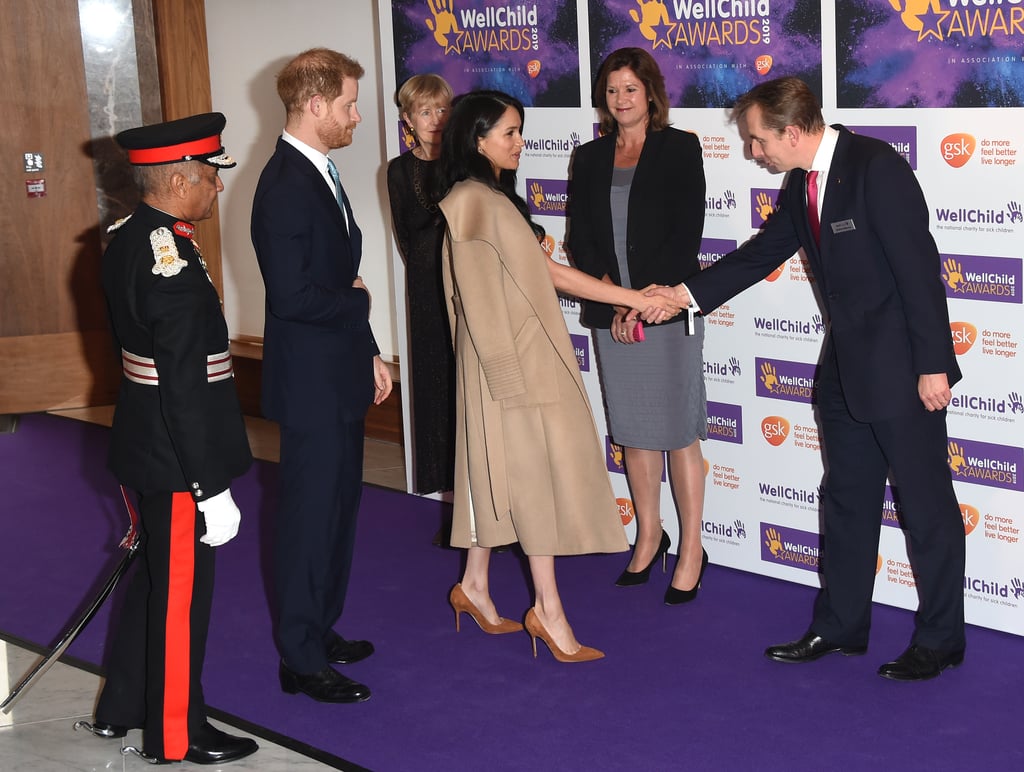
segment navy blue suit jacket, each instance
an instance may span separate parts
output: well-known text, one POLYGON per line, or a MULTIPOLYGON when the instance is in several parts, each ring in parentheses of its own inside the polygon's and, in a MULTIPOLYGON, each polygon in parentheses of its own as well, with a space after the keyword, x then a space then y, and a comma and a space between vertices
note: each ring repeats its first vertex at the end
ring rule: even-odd
POLYGON ((830 326, 826 346, 834 346, 834 354, 845 399, 851 415, 859 421, 881 420, 922 408, 916 387, 921 374, 946 373, 951 385, 962 377, 953 350, 945 293, 940 280, 941 260, 928 226, 927 204, 911 167, 888 143, 837 127, 841 131, 828 175, 821 214, 820 246, 813 240, 807 215, 805 170, 792 170, 778 210, 752 239, 685 283, 703 312, 707 314, 743 289, 756 283, 803 247, 808 258, 830 326))
POLYGON ((253 202, 251 236, 266 288, 262 405, 264 416, 291 428, 314 429, 326 424, 363 419, 374 395, 373 357, 379 353, 369 325, 369 297, 366 291, 351 287, 360 266, 362 238, 347 199, 348 229, 334 195, 318 169, 294 147, 279 138, 275 152, 261 174, 253 202))

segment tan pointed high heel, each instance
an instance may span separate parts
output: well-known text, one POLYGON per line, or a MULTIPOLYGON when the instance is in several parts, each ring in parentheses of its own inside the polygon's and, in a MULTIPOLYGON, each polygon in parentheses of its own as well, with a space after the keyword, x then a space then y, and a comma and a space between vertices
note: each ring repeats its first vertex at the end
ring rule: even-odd
POLYGON ((523 629, 523 624, 502 618, 497 624, 490 623, 466 595, 461 587, 461 583, 457 583, 452 589, 449 597, 449 601, 455 612, 456 630, 460 632, 460 614, 464 612, 470 616, 486 634, 501 634, 517 632, 523 629))
POLYGON ((565 663, 584 662, 599 659, 605 656, 603 652, 594 648, 582 645, 578 651, 572 654, 568 654, 560 649, 554 642, 532 608, 525 615, 525 627, 532 640, 534 657, 537 658, 537 649, 536 642, 537 638, 543 640, 556 660, 565 663))

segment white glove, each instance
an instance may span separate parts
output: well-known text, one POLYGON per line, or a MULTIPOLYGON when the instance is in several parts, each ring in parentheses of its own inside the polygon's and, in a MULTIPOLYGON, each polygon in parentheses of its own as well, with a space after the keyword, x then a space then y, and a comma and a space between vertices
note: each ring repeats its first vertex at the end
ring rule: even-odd
POLYGON ((241 518, 241 514, 230 493, 230 488, 196 504, 204 516, 206 527, 206 533, 199 540, 212 547, 220 546, 228 542, 237 534, 241 518))

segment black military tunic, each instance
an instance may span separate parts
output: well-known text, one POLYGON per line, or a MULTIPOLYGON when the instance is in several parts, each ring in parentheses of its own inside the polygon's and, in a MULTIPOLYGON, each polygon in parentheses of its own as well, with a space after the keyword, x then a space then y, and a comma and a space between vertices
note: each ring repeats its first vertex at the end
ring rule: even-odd
POLYGON ((228 333, 218 297, 192 238, 192 225, 142 203, 131 218, 120 225, 102 260, 102 281, 124 368, 112 429, 109 466, 122 483, 138 492, 144 541, 109 656, 107 682, 97 706, 96 721, 130 727, 144 727, 144 752, 157 758, 180 759, 187 752, 190 738, 207 720, 200 682, 213 589, 214 549, 200 542, 206 524, 195 503, 222 492, 251 465, 252 459, 227 351, 228 333))

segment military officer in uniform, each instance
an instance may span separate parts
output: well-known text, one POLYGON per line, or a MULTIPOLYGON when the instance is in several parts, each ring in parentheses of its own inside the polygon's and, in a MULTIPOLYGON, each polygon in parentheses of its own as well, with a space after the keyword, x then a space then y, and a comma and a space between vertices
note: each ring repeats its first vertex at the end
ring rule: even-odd
POLYGON ((130 728, 143 728, 143 748, 135 752, 157 762, 185 760, 201 764, 219 764, 241 758, 258 750, 254 740, 225 734, 208 723, 200 679, 204 660, 213 589, 215 549, 236 535, 241 515, 230 494, 230 482, 248 469, 252 459, 232 372, 227 328, 216 289, 210 280, 193 235, 195 221, 210 218, 217 195, 224 188, 217 172, 236 165, 221 145, 224 115, 210 113, 120 132, 115 139, 127 152, 142 199, 134 214, 111 227, 114 236, 102 259, 102 280, 115 337, 120 346, 123 374, 112 427, 109 466, 122 484, 137 491, 143 542, 108 657, 107 679, 96 708, 95 721, 85 727, 101 737, 123 737, 130 728))

